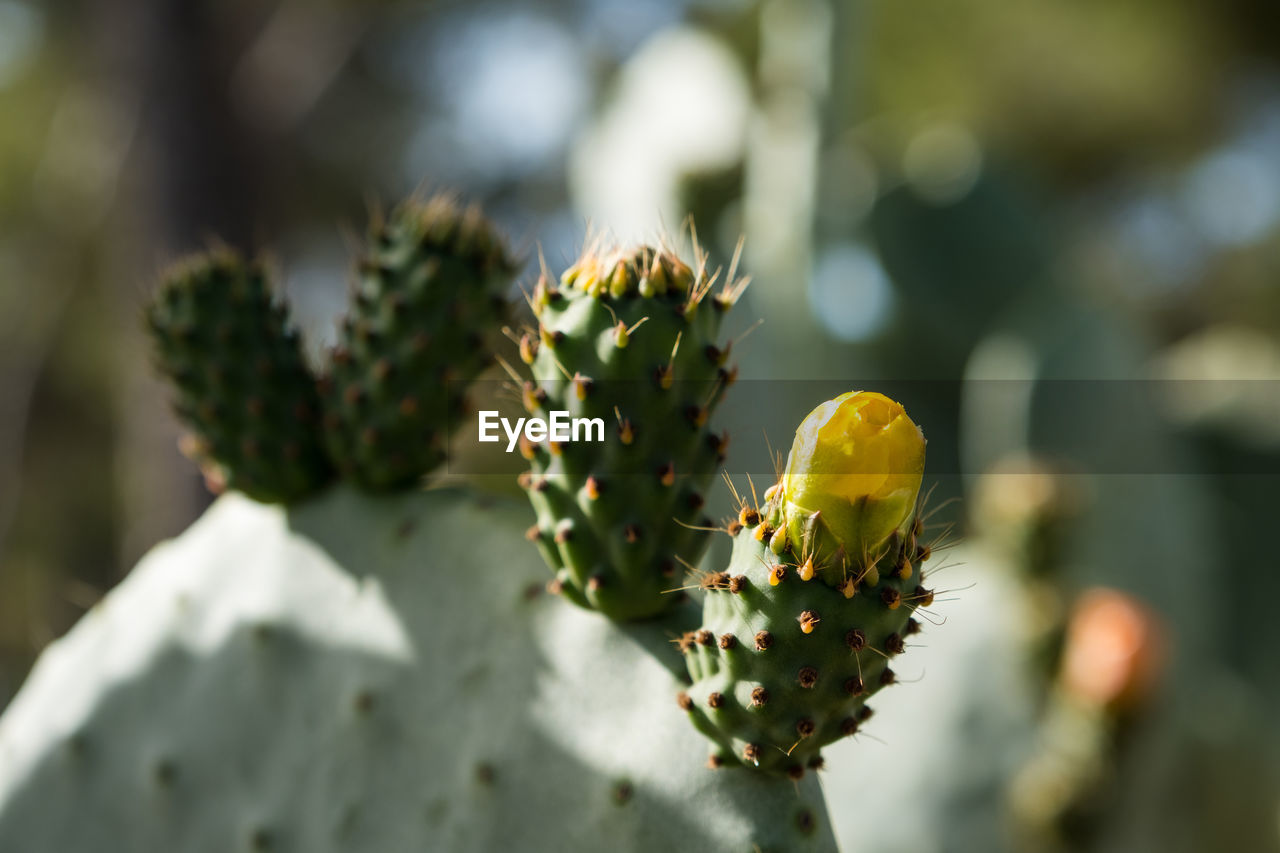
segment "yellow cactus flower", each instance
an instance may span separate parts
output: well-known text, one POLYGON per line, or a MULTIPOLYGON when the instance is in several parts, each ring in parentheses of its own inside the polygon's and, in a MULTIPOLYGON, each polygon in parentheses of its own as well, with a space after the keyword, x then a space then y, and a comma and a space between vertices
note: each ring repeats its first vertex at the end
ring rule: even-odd
POLYGON ((925 438, 900 404, 877 392, 854 391, 825 402, 810 413, 797 429, 781 484, 781 500, 786 526, 795 542, 802 542, 812 527, 815 513, 851 560, 873 559, 891 534, 910 522, 922 481, 925 455, 925 438))

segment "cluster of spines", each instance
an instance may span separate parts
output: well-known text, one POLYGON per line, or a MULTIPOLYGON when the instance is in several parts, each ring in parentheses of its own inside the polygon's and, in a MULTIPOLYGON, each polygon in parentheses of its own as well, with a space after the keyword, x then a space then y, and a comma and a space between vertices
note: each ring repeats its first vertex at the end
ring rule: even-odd
POLYGON ((463 210, 445 195, 424 202, 409 201, 395 210, 386 221, 374 221, 349 312, 340 326, 339 342, 329 353, 329 369, 320 384, 325 403, 325 429, 329 450, 342 474, 375 491, 411 486, 445 459, 448 432, 464 411, 463 389, 492 359, 483 332, 500 327, 507 309, 504 294, 514 275, 514 265, 488 221, 474 208, 463 210))
POLYGON ((296 332, 289 327, 286 305, 274 298, 266 269, 225 249, 179 262, 162 277, 162 287, 144 315, 154 344, 157 367, 175 384, 174 410, 191 431, 183 448, 200 465, 212 489, 234 488, 264 502, 286 502, 300 499, 322 487, 333 477, 333 469, 324 452, 319 426, 320 403, 296 332))
POLYGON ((707 593, 704 626, 677 639, 694 683, 676 696, 679 705, 716 745, 707 763, 714 769, 731 763, 783 772, 795 779, 822 766, 821 747, 857 733, 874 712, 865 702, 877 691, 898 681, 890 660, 906 651, 908 639, 922 630, 915 611, 934 604, 934 592, 923 585, 922 564, 933 556, 933 547, 922 542, 923 522, 917 513, 904 536, 896 533, 879 555, 869 560, 851 560, 838 551, 824 560, 815 557, 811 545, 786 542, 777 508, 745 505, 725 527, 736 543, 730 570, 701 575, 697 584, 707 593), (842 579, 830 583, 833 571, 842 579))
POLYGON ((533 469, 521 479, 540 517, 528 533, 557 575, 550 587, 579 604, 623 620, 653 616, 675 603, 677 596, 665 594, 676 584, 679 563, 698 560, 712 522, 702 515, 702 488, 726 455, 728 436, 710 431, 708 417, 737 372, 727 365, 732 343, 721 347, 715 340, 722 316, 737 300, 746 284, 730 271, 724 287, 712 296, 716 275, 709 275, 701 252, 695 270, 670 251, 643 247, 605 254, 590 249, 554 284, 544 271, 529 300, 539 324, 517 337, 522 360, 532 368, 534 380, 517 379, 524 408, 533 415, 556 409, 599 418, 608 424, 605 446, 523 442, 521 449, 533 469), (713 310, 699 310, 709 299, 713 310))

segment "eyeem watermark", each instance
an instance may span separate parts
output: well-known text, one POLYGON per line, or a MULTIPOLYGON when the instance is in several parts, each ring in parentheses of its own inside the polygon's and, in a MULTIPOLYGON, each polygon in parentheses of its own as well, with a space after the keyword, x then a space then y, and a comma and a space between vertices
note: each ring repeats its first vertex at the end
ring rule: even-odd
POLYGON ((538 417, 518 418, 513 426, 509 418, 501 417, 497 410, 483 410, 478 413, 478 441, 483 442, 498 442, 502 438, 497 432, 499 425, 508 437, 507 453, 511 453, 515 448, 522 433, 530 442, 539 442, 548 439, 555 442, 604 442, 604 420, 600 418, 573 418, 568 411, 552 410, 547 419, 538 417))

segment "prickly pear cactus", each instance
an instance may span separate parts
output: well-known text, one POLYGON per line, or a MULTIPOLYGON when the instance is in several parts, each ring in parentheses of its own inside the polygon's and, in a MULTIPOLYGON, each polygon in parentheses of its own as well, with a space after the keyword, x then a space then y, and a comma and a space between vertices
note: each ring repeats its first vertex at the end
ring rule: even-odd
POLYGON ((370 497, 343 485, 292 509, 268 507, 229 493, 179 539, 158 547, 66 637, 51 646, 0 722, 0 849, 38 853, 144 853, 252 851, 589 851, 835 851, 817 782, 709 772, 703 765, 700 740, 671 701, 682 663, 668 640, 673 622, 620 627, 542 592, 545 569, 520 533, 526 509, 452 490, 370 497))
POLYGON ((708 418, 735 373, 726 365, 730 346, 718 338, 722 318, 746 286, 730 272, 718 294, 701 256, 693 269, 668 250, 643 248, 606 254, 590 248, 554 287, 545 274, 531 297, 539 328, 523 337, 520 350, 535 379, 524 384, 524 405, 532 416, 560 410, 574 418, 595 419, 604 426, 603 443, 545 441, 523 446, 533 470, 522 480, 538 516, 529 534, 556 575, 553 587, 577 604, 622 621, 650 618, 675 606, 683 565, 696 564, 705 549, 710 523, 703 513, 704 491, 723 458, 728 438, 711 431, 708 418))
POLYGON ((295 332, 288 328, 285 305, 273 299, 266 271, 259 263, 247 263, 226 249, 181 262, 164 276, 161 287, 146 316, 158 367, 175 385, 174 410, 193 432, 185 448, 201 466, 214 488, 231 487, 264 502, 286 502, 306 496, 327 483, 335 473, 323 450, 319 422, 321 406, 295 332))
POLYGON ((515 266, 492 227, 476 208, 463 210, 448 196, 437 196, 425 202, 409 201, 396 208, 387 220, 374 222, 360 268, 351 311, 341 324, 339 344, 331 351, 328 375, 321 382, 326 407, 325 424, 328 447, 340 472, 369 490, 391 490, 412 484, 444 461, 449 430, 464 414, 464 387, 493 360, 486 334, 492 334, 506 317, 506 291, 514 280, 515 266))
POLYGON ((711 765, 746 765, 802 778, 806 768, 822 767, 821 747, 854 734, 872 714, 866 700, 896 679, 891 663, 921 626, 912 613, 932 603, 933 593, 922 585, 922 565, 931 555, 916 506, 923 470, 924 438, 899 405, 877 393, 851 392, 819 406, 799 427, 783 477, 768 490, 763 508, 743 502, 738 518, 729 527, 735 546, 727 569, 702 576, 700 585, 707 591, 701 628, 684 635, 680 643, 694 684, 676 698, 696 726, 714 742, 711 765))

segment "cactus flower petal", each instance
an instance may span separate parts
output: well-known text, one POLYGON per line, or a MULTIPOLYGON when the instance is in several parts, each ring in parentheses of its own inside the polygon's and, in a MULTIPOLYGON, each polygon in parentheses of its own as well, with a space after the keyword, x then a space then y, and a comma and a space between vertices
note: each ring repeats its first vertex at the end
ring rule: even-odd
POLYGON ((798 427, 782 481, 782 503, 786 526, 798 539, 817 513, 828 532, 855 558, 872 554, 911 518, 924 474, 925 440, 920 429, 908 416, 901 405, 880 393, 857 391, 844 394, 815 408, 798 427))

